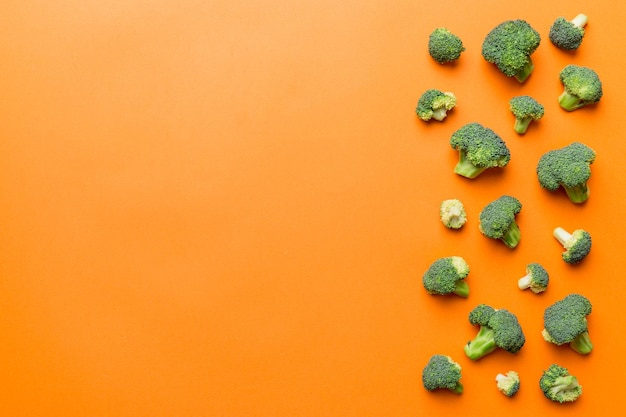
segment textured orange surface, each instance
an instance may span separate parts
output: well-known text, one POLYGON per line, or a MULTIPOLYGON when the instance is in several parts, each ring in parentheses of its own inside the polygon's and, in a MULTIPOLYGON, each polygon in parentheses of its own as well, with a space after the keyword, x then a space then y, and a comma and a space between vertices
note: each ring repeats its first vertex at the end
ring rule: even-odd
POLYGON ((615 397, 615 374, 624 375, 622 319, 624 300, 622 215, 624 211, 624 56, 618 49, 624 36, 624 2, 529 1, 521 4, 502 1, 447 2, 319 1, 32 1, 4 1, 0 15, 0 164, 1 168, 0 299, 0 414, 13 417, 326 416, 357 417, 459 415, 590 415, 626 407, 626 396, 615 397), (597 150, 588 203, 578 206, 539 187, 534 170, 541 153, 580 140, 597 150), (537 69, 523 86, 503 76, 479 54, 483 36, 502 20, 524 18, 543 36, 533 59, 537 69), (447 144, 452 131, 473 120, 485 124, 503 137, 513 153, 508 167, 470 181, 451 173, 458 155, 447 144), (462 347, 477 331, 465 318, 470 309, 482 302, 517 313, 528 340, 517 356, 499 351, 475 363, 466 359, 462 347), (587 358, 541 340, 543 308, 572 291, 586 295, 595 306, 588 323, 595 350, 587 358), (599 105, 568 114, 558 107, 559 70, 570 62, 595 68, 606 92, 599 105), (514 251, 478 232, 478 213, 486 203, 505 193, 520 198, 522 242, 514 251), (421 283, 422 273, 436 257, 462 255, 471 266, 469 299, 426 295, 421 283), (432 353, 449 354, 463 365, 464 395, 427 392, 421 385, 421 369, 432 353), (565 406, 548 402, 537 388, 541 371, 554 361, 568 367, 585 388, 579 402, 565 406), (573 17, 581 11, 589 16, 588 32, 578 53, 565 53, 550 45, 546 34, 556 16, 573 17), (587 229, 594 236, 592 254, 579 266, 564 265, 551 231, 556 226, 587 229), (413 113, 419 95, 429 87, 455 92, 460 102, 444 123, 423 123, 413 113), (467 49, 455 65, 439 66, 427 55, 427 34, 443 25, 461 37, 467 49), (523 136, 515 135, 507 100, 516 94, 530 94, 544 104, 547 114, 523 136), (470 220, 460 232, 447 231, 438 220, 438 203, 449 197, 463 200, 470 220), (552 275, 548 291, 540 296, 515 287, 529 262, 541 262, 552 275), (520 393, 510 400, 496 390, 494 376, 513 368, 523 378, 520 393))

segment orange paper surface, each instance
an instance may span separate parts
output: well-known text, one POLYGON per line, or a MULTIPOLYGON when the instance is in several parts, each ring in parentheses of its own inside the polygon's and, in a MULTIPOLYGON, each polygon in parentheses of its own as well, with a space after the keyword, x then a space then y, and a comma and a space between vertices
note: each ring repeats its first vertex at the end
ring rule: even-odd
POLYGON ((329 416, 353 417, 463 415, 497 416, 619 414, 626 401, 614 388, 624 373, 622 321, 625 283, 622 275, 625 141, 623 137, 626 54, 622 53, 624 2, 529 1, 522 4, 499 1, 450 2, 316 1, 83 1, 5 1, 0 14, 0 168, 0 269, 0 414, 12 417, 329 416), (505 76, 480 56, 483 37, 498 23, 516 18, 526 19, 543 37, 533 59, 536 69, 524 85, 505 76), (596 149, 588 203, 574 206, 563 193, 541 190, 534 171, 540 155, 578 140, 596 149), (448 145, 451 133, 468 122, 479 122, 499 133, 511 150, 511 164, 470 181, 452 173, 458 155, 448 145), (518 355, 497 351, 475 363, 465 357, 462 346, 478 332, 467 320, 467 313, 480 302, 516 312, 528 340, 518 355), (586 295, 594 305, 588 324, 595 351, 586 357, 542 341, 543 308, 573 291, 586 295), (599 104, 569 114, 558 107, 559 72, 567 63, 592 67, 603 81, 604 95, 599 104), (523 238, 514 251, 478 232, 478 215, 484 205, 505 193, 517 197, 524 206, 517 219, 523 238), (435 258, 454 255, 465 257, 470 266, 468 298, 431 296, 422 287, 421 276, 435 258), (427 392, 421 384, 422 368, 433 353, 448 354, 462 364, 465 393, 427 392), (583 396, 575 404, 559 405, 545 399, 538 386, 539 376, 553 362, 568 367, 584 387, 583 396), (548 28, 557 16, 572 18, 581 11, 589 16, 586 37, 576 53, 559 51, 548 40, 548 28), (456 93, 459 103, 443 123, 418 121, 414 110, 420 94, 431 87, 456 93), (455 65, 438 65, 427 54, 428 34, 442 25, 461 37, 467 49, 455 65), (565 265, 553 228, 586 229, 594 236, 591 254, 578 266, 565 265), (545 105, 545 116, 521 136, 514 133, 508 99, 528 93, 545 105), (461 231, 446 230, 437 218, 441 200, 458 197, 465 203, 469 220, 461 231), (551 275, 548 291, 539 295, 517 289, 516 284, 530 262, 541 262, 551 275), (496 390, 495 374, 516 369, 523 380, 517 397, 507 398, 496 390))

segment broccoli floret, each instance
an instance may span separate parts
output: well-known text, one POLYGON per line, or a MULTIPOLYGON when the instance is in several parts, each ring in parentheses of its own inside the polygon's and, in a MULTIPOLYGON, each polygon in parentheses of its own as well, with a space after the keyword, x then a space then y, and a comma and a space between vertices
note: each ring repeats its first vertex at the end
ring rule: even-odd
POLYGON ((450 92, 445 92, 435 89, 429 89, 423 93, 418 102, 416 109, 416 113, 419 118, 424 121, 428 121, 432 119, 439 121, 443 121, 447 116, 447 112, 453 108, 454 108, 457 102, 456 96, 450 92))
POLYGON ((561 227, 556 227, 553 232, 553 236, 561 243, 565 250, 562 254, 562 258, 566 263, 573 264, 582 261, 589 253, 591 249, 592 241, 590 233, 582 229, 576 229, 571 234, 561 227))
POLYGON ((519 374, 514 371, 510 371, 505 374, 500 373, 496 375, 495 379, 497 384, 497 389, 505 395, 511 397, 517 393, 520 387, 520 381, 519 374))
POLYGON ((486 61, 495 64, 500 71, 509 77, 515 77, 521 84, 525 81, 535 68, 531 59, 531 55, 538 47, 541 40, 540 34, 534 29, 524 20, 517 19, 502 22, 490 31, 485 38, 482 45, 482 54, 486 61))
POLYGON ((509 102, 510 109, 515 117, 514 129, 517 134, 525 134, 531 122, 541 119, 544 115, 544 106, 532 97, 525 95, 511 98, 509 102))
POLYGON ((469 293, 469 287, 465 279, 469 273, 469 266, 465 260, 459 256, 452 256, 438 259, 431 264, 423 276, 423 285, 427 292, 431 294, 443 295, 450 294, 455 294, 462 297, 468 297, 469 293))
POLYGON ((542 331, 543 338, 548 342, 558 345, 568 344, 575 351, 584 355, 589 354, 593 349, 588 330, 588 325, 587 316, 592 312, 592 304, 586 297, 579 294, 573 293, 547 307, 544 312, 544 328, 542 331))
POLYGON ((578 142, 574 142, 560 149, 551 150, 542 155, 538 162, 536 170, 540 186, 550 191, 555 191, 561 187, 563 188, 570 200, 574 203, 582 203, 589 198, 590 192, 588 185, 588 181, 591 176, 591 169, 590 165, 595 161, 596 156, 596 152, 585 144, 578 142))
POLYGON ((492 130, 478 123, 474 122, 464 125, 453 133, 450 140, 450 144, 452 148, 459 151, 459 160, 454 169, 455 173, 470 179, 475 178, 487 169, 497 167, 504 167, 510 162, 510 152, 504 141, 492 130))
POLYGON ((540 387, 546 397, 552 401, 561 403, 574 401, 579 398, 582 393, 582 387, 575 376, 569 374, 568 369, 556 364, 551 364, 547 370, 544 370, 539 382, 540 387))
POLYGON ((526 275, 518 280, 518 287, 522 290, 530 288, 532 292, 537 293, 542 292, 546 290, 549 282, 549 275, 543 266, 538 263, 531 263, 526 266, 526 275))
POLYGON ((557 47, 564 50, 571 51, 578 49, 582 43, 585 32, 584 26, 588 23, 588 16, 584 14, 578 14, 575 18, 570 21, 567 20, 563 17, 556 18, 549 30, 549 40, 557 47))
POLYGON ((447 228, 458 229, 462 227, 466 222, 467 219, 465 209, 463 204, 460 200, 456 199, 448 199, 443 201, 440 206, 440 218, 442 222, 447 228))
POLYGON ((563 68, 558 76, 564 87, 562 94, 558 98, 559 104, 564 109, 568 111, 573 111, 600 101, 603 95, 602 84, 599 77, 595 71, 587 67, 570 64, 563 68))
POLYGON ((514 248, 518 245, 521 238, 521 232, 516 222, 515 216, 521 211, 522 205, 520 201, 514 197, 503 195, 485 206, 479 216, 479 230, 486 236, 493 239, 500 239, 508 248, 514 248))
POLYGON ((511 353, 516 353, 521 349, 525 342, 525 337, 521 327, 515 315, 509 311, 504 309, 495 309, 485 304, 480 304, 471 311, 468 318, 471 324, 481 326, 476 336, 465 345, 464 350, 467 356, 473 360, 477 360, 499 348, 503 349, 511 353))
POLYGON ((449 356, 438 354, 434 354, 429 360, 422 373, 422 379, 424 387, 429 391, 433 391, 437 389, 446 389, 451 391, 456 394, 461 394, 463 391, 463 386, 460 381, 461 377, 461 366, 449 356))
POLYGON ((429 35, 428 49, 430 56, 438 63, 443 64, 457 60, 465 49, 460 38, 451 32, 446 28, 441 27, 436 29, 429 35))

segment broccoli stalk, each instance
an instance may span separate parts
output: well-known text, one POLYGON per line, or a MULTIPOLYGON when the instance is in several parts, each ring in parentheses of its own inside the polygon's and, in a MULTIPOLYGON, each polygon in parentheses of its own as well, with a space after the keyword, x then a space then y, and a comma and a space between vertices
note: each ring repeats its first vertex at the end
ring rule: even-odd
POLYGON ((526 95, 524 96, 519 96, 511 98, 509 102, 509 106, 511 111, 515 117, 514 131, 519 134, 525 134, 530 124, 534 120, 538 120, 542 118, 544 114, 544 107, 532 97, 526 95))

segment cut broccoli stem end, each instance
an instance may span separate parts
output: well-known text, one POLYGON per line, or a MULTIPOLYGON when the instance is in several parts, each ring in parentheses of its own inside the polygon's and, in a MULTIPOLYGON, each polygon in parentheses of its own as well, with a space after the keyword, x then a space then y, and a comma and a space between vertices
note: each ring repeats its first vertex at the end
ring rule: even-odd
POLYGON ((471 179, 475 178, 487 169, 487 167, 478 167, 471 163, 466 157, 466 153, 463 151, 459 151, 459 160, 454 169, 455 173, 464 177, 471 179))
POLYGON ((526 80, 534 70, 534 65, 530 57, 528 57, 528 61, 526 63, 514 76, 517 80, 518 82, 522 83, 526 81, 526 80))
POLYGON ((565 246, 566 242, 572 237, 572 235, 564 229, 560 227, 556 227, 553 232, 553 236, 557 239, 562 246, 565 246))
POLYGON ((438 121, 443 121, 447 116, 447 110, 445 107, 441 107, 437 109, 433 109, 433 113, 432 118, 438 121))
POLYGON ((504 242, 507 247, 511 248, 515 248, 519 244, 521 237, 521 232, 516 222, 513 220, 510 226, 500 239, 504 242))
POLYGON ((516 118, 514 125, 514 131, 519 134, 525 134, 532 120, 533 120, 532 117, 526 117, 524 118, 516 118))
POLYGON ((570 342, 570 347, 575 351, 580 354, 585 355, 589 354, 593 350, 593 345, 590 339, 588 331, 585 331, 579 335, 570 342))
POLYGON ((457 382, 455 386, 451 391, 455 393, 455 394, 459 394, 459 395, 463 393, 463 390, 464 388, 461 382, 457 382))
POLYGON ((469 286, 467 282, 463 279, 456 282, 455 287, 453 293, 461 297, 467 298, 469 295, 469 286))
POLYGON ((590 191, 588 187, 586 182, 576 186, 571 186, 571 187, 563 185, 563 187, 567 195, 572 202, 579 204, 584 202, 588 199, 590 195, 590 191))
POLYGON ((562 108, 567 111, 573 111, 582 107, 587 103, 579 97, 572 94, 565 89, 558 99, 559 103, 562 108))
POLYGON ((497 347, 494 337, 494 331, 488 327, 484 326, 481 326, 479 331, 475 338, 467 343, 464 348, 465 354, 472 360, 477 360, 494 351, 497 347))

